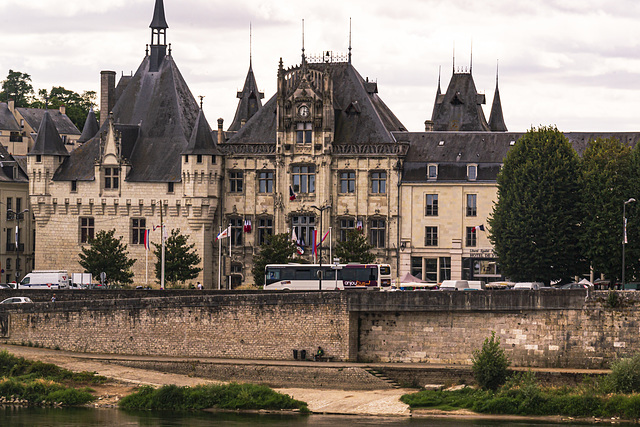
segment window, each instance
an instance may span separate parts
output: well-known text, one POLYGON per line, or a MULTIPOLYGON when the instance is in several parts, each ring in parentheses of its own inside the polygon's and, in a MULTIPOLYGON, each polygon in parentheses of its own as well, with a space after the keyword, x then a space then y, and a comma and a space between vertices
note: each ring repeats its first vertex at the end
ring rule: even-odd
POLYGON ((470 217, 474 217, 477 216, 477 195, 475 194, 467 194, 467 199, 466 216, 470 217))
POLYGON ((385 248, 385 220, 379 219, 377 220, 371 220, 370 227, 370 244, 376 248, 385 248))
POLYGON ((477 235, 476 228, 474 227, 466 227, 466 246, 469 247, 476 247, 477 243, 477 235))
POLYGON ((199 153, 196 157, 196 163, 198 164, 202 164, 203 160, 203 156, 200 154, 199 153))
POLYGON ((410 274, 417 278, 422 279, 422 270, 423 272, 422 263, 422 258, 420 257, 411 257, 411 267, 410 274))
POLYGON ((73 180, 75 181, 71 181, 71 189, 70 191, 74 193, 77 192, 77 181, 73 180))
POLYGON ((386 172, 371 172, 371 193, 378 194, 382 194, 386 193, 386 176, 387 176, 386 172))
POLYGON ((185 163, 188 163, 189 161, 189 156, 187 155, 185 155, 184 159, 185 157, 185 163))
POLYGON ((425 271, 425 275, 424 280, 432 282, 438 282, 438 258, 425 258, 424 261, 425 271))
POLYGON ((355 229, 355 219, 341 219, 340 222, 340 241, 344 242, 347 241, 347 236, 349 231, 355 229))
POLYGON ((427 194, 426 196, 425 207, 425 216, 438 216, 438 195, 436 194, 427 194))
POLYGON ((432 226, 429 226, 425 227, 425 246, 437 246, 438 244, 438 232, 437 227, 432 226))
POLYGON ((17 213, 21 213, 22 209, 22 198, 18 197, 16 199, 16 211, 17 213))
POLYGON ((230 193, 241 193, 243 190, 243 171, 231 171, 229 174, 230 193))
POLYGON ((212 160, 212 164, 216 164, 216 155, 212 155, 212 159, 210 160, 212 160))
MULTIPOLYGON (((11 197, 7 197, 6 201, 6 205, 7 211, 12 210, 13 212, 13 198, 11 197)), ((11 219, 8 211, 7 215, 7 219, 11 219)))
POLYGON ((94 237, 94 217, 80 217, 80 243, 89 243, 94 237))
POLYGON ((140 245, 144 244, 144 234, 146 227, 146 219, 143 218, 139 219, 133 218, 131 225, 131 237, 132 235, 131 243, 140 245))
POLYGON ((6 269, 9 270, 13 267, 11 267, 11 262, 12 262, 11 258, 7 258, 6 261, 6 269))
POLYGON ((297 123, 296 132, 296 142, 299 144, 312 144, 312 123, 297 123))
POLYGON ((355 193, 355 172, 351 171, 344 171, 340 173, 340 193, 355 193))
POLYGON ((273 193, 273 182, 274 172, 270 171, 263 171, 258 174, 259 184, 259 193, 273 193))
MULTIPOLYGON (((12 251, 14 251, 16 247, 15 244, 15 237, 14 232, 15 228, 10 227, 8 229, 7 227, 6 240, 6 250, 7 252, 12 251)), ((11 268, 9 267, 7 266, 7 268, 11 268)))
POLYGON ((36 163, 41 163, 42 161, 42 156, 40 155, 36 155, 36 163))
POLYGON ((273 235, 273 218, 258 218, 258 244, 261 245, 267 242, 268 236, 273 235))
POLYGON ((440 281, 446 280, 450 280, 451 278, 451 258, 449 257, 441 257, 440 259, 439 257, 440 265, 440 281))
POLYGON ((433 180, 437 179, 438 171, 437 165, 433 164, 429 164, 427 168, 427 177, 429 180, 433 180))
POLYGON ((119 189, 119 169, 115 168, 107 167, 104 172, 104 189, 119 189))
POLYGON ((243 234, 244 230, 243 228, 244 224, 242 218, 230 218, 231 230, 231 246, 242 246, 243 240, 243 234))
POLYGON ((467 176, 468 180, 473 181, 475 181, 477 178, 477 165, 468 165, 467 170, 467 176))
POLYGON ((167 188, 167 192, 170 193, 174 193, 174 183, 172 182, 168 182, 167 188))
POLYGON ((295 193, 315 193, 315 166, 311 165, 307 166, 295 166, 292 168, 293 182, 293 189, 295 193))
POLYGON ((297 237, 300 242, 300 245, 303 246, 311 244, 311 241, 313 230, 315 227, 315 217, 311 216, 292 216, 292 229, 294 230, 297 237))

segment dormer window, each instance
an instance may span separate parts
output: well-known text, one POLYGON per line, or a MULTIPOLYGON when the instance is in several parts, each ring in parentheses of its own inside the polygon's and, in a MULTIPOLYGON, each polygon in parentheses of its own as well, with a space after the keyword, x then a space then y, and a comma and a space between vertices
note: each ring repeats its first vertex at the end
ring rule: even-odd
POLYGON ((468 165, 467 168, 467 179, 470 181, 475 181, 477 178, 477 165, 468 165))
POLYGON ((201 154, 198 154, 196 157, 196 163, 198 164, 202 164, 203 158, 201 154))
POLYGON ((430 180, 436 180, 437 178, 438 172, 438 168, 436 164, 429 164, 427 167, 427 178, 430 180))
POLYGON ((104 170, 104 189, 110 189, 114 190, 119 188, 119 168, 115 167, 106 167, 104 170))
POLYGON ((296 142, 299 144, 312 144, 312 123, 297 123, 296 142))

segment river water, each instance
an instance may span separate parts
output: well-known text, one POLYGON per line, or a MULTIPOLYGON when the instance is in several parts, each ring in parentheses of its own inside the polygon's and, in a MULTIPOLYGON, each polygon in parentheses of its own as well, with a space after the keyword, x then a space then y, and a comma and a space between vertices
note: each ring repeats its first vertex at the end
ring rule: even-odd
MULTIPOLYGON (((538 427, 543 426, 593 426, 593 424, 557 424, 511 421, 442 419, 409 418, 401 417, 373 417, 351 416, 317 415, 302 416, 298 415, 273 415, 199 412, 189 413, 155 412, 133 412, 114 409, 70 408, 0 407, 0 426, 7 427, 31 427, 35 426, 60 427, 134 426, 157 427, 186 427, 221 426, 244 427, 260 425, 273 426, 301 427, 305 426, 324 427, 359 426, 357 427, 381 426, 385 427, 400 426, 416 427, 421 426, 441 427, 498 426, 538 427)), ((632 424, 615 424, 619 426, 632 424)))

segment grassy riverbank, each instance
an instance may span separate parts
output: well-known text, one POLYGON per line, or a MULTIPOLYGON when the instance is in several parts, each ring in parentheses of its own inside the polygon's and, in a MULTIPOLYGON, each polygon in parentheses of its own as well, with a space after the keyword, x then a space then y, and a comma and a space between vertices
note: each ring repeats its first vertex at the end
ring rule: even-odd
POLYGON ((491 414, 526 415, 540 416, 555 415, 578 417, 620 417, 626 419, 640 419, 640 394, 609 393, 603 385, 595 382, 587 382, 577 387, 542 387, 536 383, 533 375, 524 374, 513 378, 504 385, 495 391, 478 389, 470 387, 452 391, 438 390, 426 390, 402 396, 401 400, 413 409, 428 408, 449 411, 460 409, 468 409, 478 413, 491 414))
POLYGON ((88 372, 75 373, 52 364, 29 360, 13 355, 3 350, 0 354, 0 402, 6 402, 37 405, 45 404, 67 406, 82 405, 95 400, 91 393, 90 385, 102 384, 107 378, 88 372))
POLYGON ((266 386, 261 385, 232 383, 225 385, 201 385, 193 387, 180 387, 173 385, 168 385, 155 389, 149 386, 141 386, 136 392, 121 399, 119 403, 120 408, 140 410, 158 410, 181 411, 206 409, 241 410, 281 410, 285 409, 298 410, 304 413, 309 412, 306 403, 294 399, 287 395, 278 393, 266 386))

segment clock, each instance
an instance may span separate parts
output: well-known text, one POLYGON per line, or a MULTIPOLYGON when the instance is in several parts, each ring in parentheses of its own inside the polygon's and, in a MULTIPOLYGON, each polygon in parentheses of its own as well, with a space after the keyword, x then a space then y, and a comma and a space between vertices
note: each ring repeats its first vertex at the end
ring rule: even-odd
POLYGON ((298 115, 301 117, 308 117, 310 113, 309 107, 305 105, 302 105, 298 110, 298 115))

